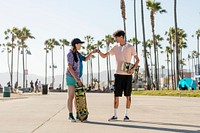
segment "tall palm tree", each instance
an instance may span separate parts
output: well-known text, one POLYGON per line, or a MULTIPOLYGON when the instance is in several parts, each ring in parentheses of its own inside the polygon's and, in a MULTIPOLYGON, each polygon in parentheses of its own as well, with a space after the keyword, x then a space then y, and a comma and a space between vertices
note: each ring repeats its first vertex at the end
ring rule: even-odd
MULTIPOLYGON (((200 30, 199 28, 196 32, 197 38, 197 50, 198 54, 200 54, 199 51, 199 40, 200 34, 200 30)), ((198 57, 198 61, 197 70, 198 76, 200 74, 199 67, 200 67, 200 63, 199 56, 198 57)))
MULTIPOLYGON (((111 67, 110 56, 109 56, 106 58, 107 62, 107 72, 108 84, 108 88, 111 84, 112 76, 111 70, 111 67)), ((115 41, 114 38, 110 35, 109 34, 105 36, 105 39, 101 40, 106 43, 107 53, 110 49, 110 44, 114 44, 115 41)))
POLYGON ((192 61, 192 68, 193 78, 195 73, 193 68, 195 68, 196 62, 195 63, 195 58, 199 57, 198 56, 198 52, 194 50, 192 51, 192 55, 191 55, 193 60, 192 61))
POLYGON ((162 73, 162 79, 164 76, 163 70, 165 69, 165 66, 163 65, 161 65, 162 73))
POLYGON ((56 68, 55 64, 54 63, 54 51, 53 51, 55 47, 55 46, 59 46, 60 45, 57 40, 53 39, 55 38, 50 38, 52 39, 49 39, 48 46, 49 50, 51 50, 51 55, 52 63, 51 67, 52 69, 52 89, 54 89, 54 84, 55 80, 54 73, 54 68, 56 68))
POLYGON ((6 35, 5 40, 11 39, 11 45, 7 45, 10 47, 11 47, 11 70, 10 75, 11 89, 13 86, 13 55, 14 57, 13 51, 16 45, 17 44, 14 44, 15 39, 16 41, 16 34, 15 33, 18 29, 15 27, 11 28, 13 29, 8 29, 3 33, 6 35))
POLYGON ((25 27, 24 26, 21 30, 17 30, 16 33, 18 34, 16 34, 18 39, 20 40, 20 44, 22 49, 22 55, 23 69, 23 88, 25 88, 25 59, 24 48, 28 47, 27 46, 25 43, 26 40, 30 38, 31 39, 35 39, 34 36, 31 35, 30 30, 25 27))
POLYGON ((155 79, 156 85, 155 83, 156 87, 156 90, 159 90, 159 86, 158 82, 159 82, 158 80, 157 67, 156 48, 155 32, 154 27, 155 29, 155 24, 154 20, 155 22, 155 17, 154 17, 157 12, 161 13, 165 13, 167 11, 161 8, 163 7, 160 6, 160 2, 156 2, 155 0, 147 0, 146 3, 147 9, 150 10, 150 15, 152 30, 153 37, 154 47, 154 51, 155 55, 154 53, 155 67, 155 79))
POLYGON ((169 58, 169 54, 173 53, 172 52, 172 49, 168 46, 167 45, 165 51, 167 55, 167 68, 168 72, 167 83, 167 87, 169 90, 169 76, 170 78, 169 73, 169 62, 170 62, 169 58))
POLYGON ((175 80, 174 82, 175 78, 174 75, 175 77, 175 51, 176 53, 175 48, 175 29, 172 27, 170 27, 168 33, 166 30, 165 35, 167 35, 168 36, 167 41, 169 42, 171 51, 169 54, 170 54, 171 62, 171 74, 172 88, 174 90, 176 85, 175 84, 175 80))
POLYGON ((141 11, 142 25, 143 38, 143 42, 144 46, 143 44, 144 48, 144 56, 145 64, 144 62, 145 74, 145 80, 147 80, 147 89, 150 90, 151 86, 151 82, 149 70, 148 65, 147 57, 146 53, 147 55, 146 44, 145 46, 146 43, 145 32, 144 17, 143 4, 143 0, 141 0, 141 11))
MULTIPOLYGON (((135 40, 137 40, 137 21, 136 17, 137 19, 136 14, 136 0, 134 0, 134 22, 135 26, 134 24, 135 32, 135 40)), ((138 54, 138 42, 140 41, 135 41, 136 43, 135 42, 136 47, 136 51, 138 54)))
MULTIPOLYGON (((100 65, 99 54, 97 55, 98 57, 98 81, 97 79, 98 83, 98 91, 100 88, 100 65)), ((96 49, 99 49, 103 47, 103 45, 102 41, 97 41, 96 47, 98 48, 96 49)))
POLYGON ((179 53, 178 38, 178 34, 177 27, 178 29, 177 22, 177 13, 176 8, 177 10, 176 6, 177 8, 177 2, 178 1, 174 0, 174 17, 175 31, 175 36, 176 40, 175 38, 176 42, 175 45, 176 43, 175 47, 176 45, 176 81, 175 79, 176 83, 176 86, 178 86, 179 80, 180 70, 179 63, 180 65, 179 60, 179 53))
MULTIPOLYGON (((86 48, 87 52, 87 56, 88 55, 91 49, 91 46, 94 40, 94 38, 89 35, 88 35, 84 37, 86 38, 85 39, 87 44, 86 48)), ((93 78, 92 65, 92 60, 90 57, 91 74, 90 72, 91 76, 90 78, 91 80, 91 84, 93 88, 93 78)), ((87 89, 89 86, 89 62, 87 62, 87 89)))
POLYGON ((162 49, 162 47, 160 43, 160 42, 164 40, 163 37, 162 37, 159 35, 155 35, 156 47, 156 52, 157 56, 156 54, 157 64, 157 66, 158 70, 157 68, 158 72, 157 70, 158 78, 159 79, 160 79, 159 76, 160 76, 159 71, 160 67, 159 62, 159 51, 158 53, 159 49, 162 49))
MULTIPOLYGON (((125 4, 124 0, 121 0, 120 2, 121 12, 124 26, 124 28, 125 34, 126 32, 126 15, 125 4)), ((125 35, 125 42, 126 40, 126 34, 125 35)))
POLYGON ((45 46, 45 48, 44 49, 46 54, 45 55, 45 86, 47 83, 47 54, 48 54, 50 50, 49 46, 50 44, 49 45, 50 41, 49 43, 50 40, 45 40, 44 44, 45 46))
POLYGON ((151 49, 153 44, 153 40, 148 39, 146 42, 146 47, 150 48, 149 49, 149 55, 151 68, 151 79, 153 82, 153 68, 152 57, 152 53, 151 55, 152 50, 151 49))
POLYGON ((63 51, 63 71, 62 76, 63 74, 62 81, 62 89, 64 89, 65 73, 65 46, 69 46, 70 43, 68 43, 70 42, 65 39, 61 39, 59 40, 60 42, 61 48, 63 51))

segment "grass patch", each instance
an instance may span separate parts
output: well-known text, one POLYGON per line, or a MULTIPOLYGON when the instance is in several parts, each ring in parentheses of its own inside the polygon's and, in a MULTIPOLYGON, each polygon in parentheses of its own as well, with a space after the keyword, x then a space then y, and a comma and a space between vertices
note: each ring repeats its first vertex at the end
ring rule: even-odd
POLYGON ((132 94, 135 95, 141 95, 156 96, 174 96, 189 97, 200 97, 200 90, 180 90, 182 91, 178 90, 139 90, 137 91, 132 91, 132 94))

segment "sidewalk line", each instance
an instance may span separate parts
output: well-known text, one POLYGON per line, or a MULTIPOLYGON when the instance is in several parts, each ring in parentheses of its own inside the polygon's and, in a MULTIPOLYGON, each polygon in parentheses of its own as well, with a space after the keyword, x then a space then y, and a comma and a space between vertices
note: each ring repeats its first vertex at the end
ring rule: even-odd
POLYGON ((31 133, 33 133, 45 124, 49 121, 59 113, 64 109, 67 107, 65 106, 62 108, 57 112, 45 121, 40 125, 34 129, 31 133))

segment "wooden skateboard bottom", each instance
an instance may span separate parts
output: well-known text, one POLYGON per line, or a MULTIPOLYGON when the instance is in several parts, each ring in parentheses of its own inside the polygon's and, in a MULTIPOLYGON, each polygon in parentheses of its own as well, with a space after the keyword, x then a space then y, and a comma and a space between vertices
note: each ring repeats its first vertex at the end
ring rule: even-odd
POLYGON ((86 95, 85 92, 84 87, 79 87, 77 88, 76 89, 75 96, 76 102, 76 106, 78 115, 78 119, 82 122, 86 120, 87 120, 89 112, 88 114, 88 112, 86 99, 86 95))

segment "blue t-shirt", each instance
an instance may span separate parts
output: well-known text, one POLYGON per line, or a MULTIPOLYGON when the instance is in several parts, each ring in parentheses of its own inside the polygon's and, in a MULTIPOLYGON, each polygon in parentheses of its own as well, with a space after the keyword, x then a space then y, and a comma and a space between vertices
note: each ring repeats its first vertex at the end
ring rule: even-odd
MULTIPOLYGON (((67 60, 69 64, 71 64, 74 71, 76 75, 76 76, 80 78, 82 76, 83 72, 83 65, 82 61, 85 61, 86 57, 85 57, 79 53, 77 53, 78 58, 78 62, 75 62, 73 55, 73 53, 71 49, 70 49, 69 53, 67 55, 67 60)), ((68 76, 72 76, 70 72, 68 71, 70 70, 67 70, 67 74, 68 76)))
POLYGON ((87 58, 79 53, 80 65, 80 78, 83 74, 83 65, 82 61, 85 61, 86 59, 87 58))

